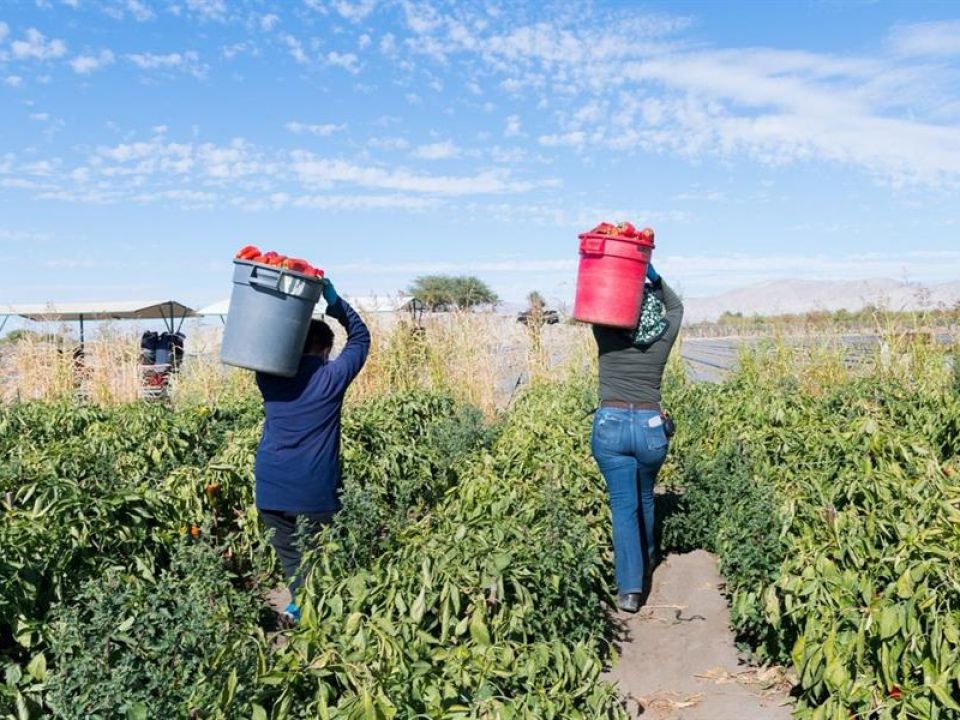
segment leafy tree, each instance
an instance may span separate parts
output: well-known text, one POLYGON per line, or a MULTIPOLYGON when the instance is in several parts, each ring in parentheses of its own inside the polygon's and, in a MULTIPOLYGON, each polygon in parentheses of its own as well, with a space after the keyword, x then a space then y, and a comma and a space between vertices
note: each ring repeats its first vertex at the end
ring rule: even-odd
POLYGON ((419 299, 432 311, 441 311, 472 308, 481 305, 496 305, 499 301, 498 295, 481 280, 472 276, 425 275, 417 278, 407 291, 419 299))

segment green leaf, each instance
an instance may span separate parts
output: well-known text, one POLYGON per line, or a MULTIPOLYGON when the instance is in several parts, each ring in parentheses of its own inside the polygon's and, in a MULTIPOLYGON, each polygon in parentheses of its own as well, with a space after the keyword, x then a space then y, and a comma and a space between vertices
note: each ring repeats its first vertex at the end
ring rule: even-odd
POLYGON ((896 583, 896 590, 897 594, 901 599, 908 600, 913 597, 914 591, 914 583, 911 571, 908 569, 902 573, 896 583))
POLYGON ((890 638, 897 634, 901 628, 901 619, 899 609, 895 606, 886 605, 881 609, 878 621, 878 628, 881 639, 885 640, 890 638))
POLYGON ((44 682, 47 677, 47 665, 45 656, 42 653, 35 656, 28 665, 26 669, 28 674, 35 680, 38 682, 44 682))
POLYGON ((469 627, 471 638, 479 645, 483 647, 489 647, 491 644, 490 634, 484 621, 484 614, 481 607, 477 605, 474 610, 470 619, 469 627))
POLYGON ((420 623, 425 613, 426 607, 426 587, 421 587, 420 593, 418 595, 411 608, 410 614, 413 621, 417 623, 420 623))
POLYGON ((22 673, 20 667, 15 664, 10 664, 5 670, 4 677, 5 675, 5 684, 12 687, 18 684, 22 677, 22 673))
POLYGON ((147 720, 148 716, 148 710, 147 705, 141 702, 137 702, 127 707, 126 716, 126 720, 147 720))

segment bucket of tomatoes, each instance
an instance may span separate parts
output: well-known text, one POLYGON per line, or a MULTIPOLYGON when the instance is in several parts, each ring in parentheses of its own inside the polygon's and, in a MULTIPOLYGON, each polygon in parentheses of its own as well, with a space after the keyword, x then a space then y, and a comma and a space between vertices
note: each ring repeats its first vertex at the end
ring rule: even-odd
POLYGON ((324 278, 323 270, 300 258, 289 257, 274 251, 262 253, 257 247, 248 244, 235 255, 232 293, 221 348, 221 361, 226 364, 284 377, 293 377, 298 369, 304 343, 315 306, 322 293, 324 278))

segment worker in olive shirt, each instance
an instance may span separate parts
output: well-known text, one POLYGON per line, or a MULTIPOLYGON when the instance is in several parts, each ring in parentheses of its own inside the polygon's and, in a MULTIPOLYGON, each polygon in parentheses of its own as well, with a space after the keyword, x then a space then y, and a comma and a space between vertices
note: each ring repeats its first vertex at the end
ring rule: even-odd
POLYGON ((615 572, 618 589, 618 607, 627 612, 637 612, 649 587, 656 552, 654 534, 654 482, 666 456, 668 441, 661 412, 661 381, 668 358, 679 331, 683 313, 682 301, 649 264, 640 324, 634 331, 597 325, 593 329, 599 352, 599 387, 601 403, 594 420, 590 449, 606 481, 612 514, 615 572))
POLYGON ((265 423, 255 462, 256 504, 264 524, 273 531, 271 542, 290 581, 291 602, 284 613, 290 621, 300 620, 295 595, 307 572, 301 566, 301 542, 298 536, 298 523, 310 534, 318 532, 340 508, 338 493, 341 483, 339 455, 342 404, 346 390, 364 365, 370 346, 370 333, 360 317, 337 293, 330 280, 324 280, 323 296, 327 303, 326 314, 340 322, 347 331, 347 342, 335 360, 328 360, 333 344, 333 332, 323 321, 312 320, 297 374, 290 379, 257 372, 256 381, 264 400, 265 423))

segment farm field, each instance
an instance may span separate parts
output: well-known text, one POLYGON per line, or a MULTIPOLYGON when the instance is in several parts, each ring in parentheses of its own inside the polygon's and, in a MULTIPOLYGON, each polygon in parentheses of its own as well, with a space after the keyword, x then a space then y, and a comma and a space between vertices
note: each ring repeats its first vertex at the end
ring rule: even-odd
MULTIPOLYGON (((192 396, 173 403, 79 404, 65 400, 8 404, 0 410, 0 500, 0 716, 9 717, 387 718, 392 717, 627 718, 627 705, 606 671, 618 664, 617 620, 608 612, 613 574, 605 491, 588 449, 595 375, 575 351, 563 369, 530 352, 528 378, 507 409, 491 410, 464 380, 420 372, 442 348, 407 347, 394 338, 378 350, 344 421, 345 508, 316 551, 301 625, 278 641, 265 598, 281 581, 252 504, 252 462, 262 420, 257 398, 241 380, 211 402, 192 396)), ((785 344, 743 354, 723 382, 697 383, 674 361, 667 381, 666 402, 678 424, 657 503, 666 551, 707 550, 717 555, 737 637, 754 662, 780 666, 793 681, 799 718, 944 718, 960 716, 960 467, 960 387, 953 346, 891 342, 891 360, 849 365, 841 353, 810 353, 785 344)), ((669 660, 670 646, 651 649, 669 660)))

